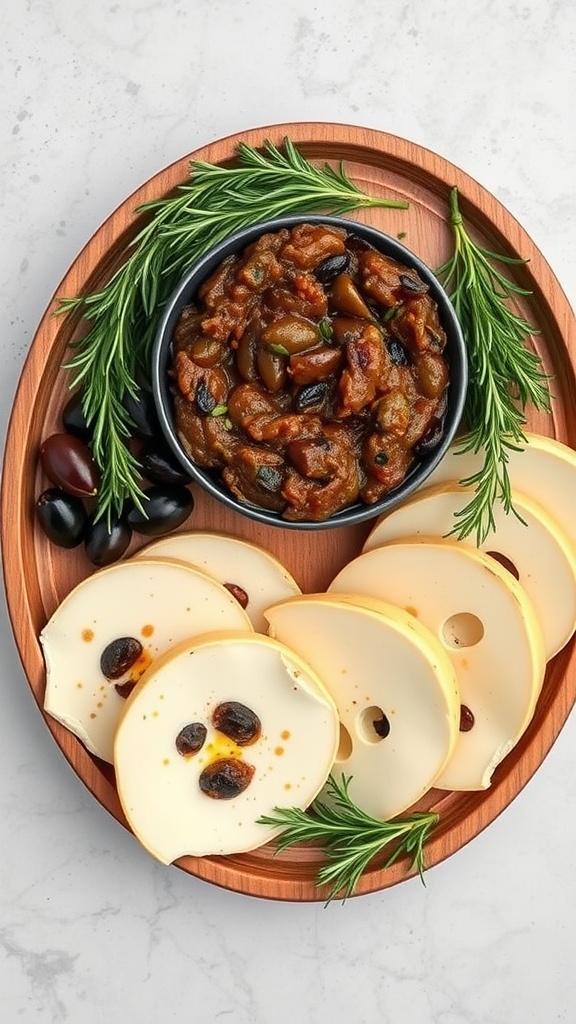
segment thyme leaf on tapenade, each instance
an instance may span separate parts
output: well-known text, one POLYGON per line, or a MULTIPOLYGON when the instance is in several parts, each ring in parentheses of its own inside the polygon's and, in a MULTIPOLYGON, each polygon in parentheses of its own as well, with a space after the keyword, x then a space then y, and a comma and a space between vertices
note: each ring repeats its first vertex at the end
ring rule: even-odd
POLYGON ((509 451, 522 449, 525 443, 526 407, 530 402, 539 410, 550 412, 548 380, 537 354, 526 348, 526 339, 540 332, 511 307, 508 300, 531 293, 513 282, 493 264, 522 265, 525 261, 488 251, 472 240, 465 226, 459 209, 457 188, 450 192, 450 221, 453 231, 455 248, 452 256, 437 272, 443 278, 464 334, 469 357, 469 380, 464 416, 469 433, 462 440, 459 450, 483 454, 483 464, 477 472, 460 482, 473 490, 471 499, 455 516, 453 532, 460 540, 474 533, 477 545, 481 544, 494 526, 494 506, 500 502, 506 513, 514 512, 508 466, 509 451))
POLYGON ((326 863, 319 869, 316 883, 318 887, 330 885, 327 903, 339 896, 345 899, 352 896, 364 871, 371 861, 391 843, 397 844, 383 866, 388 867, 403 856, 411 856, 411 868, 417 870, 422 879, 425 868, 423 848, 433 827, 439 822, 439 816, 432 812, 417 813, 390 821, 382 821, 371 817, 354 804, 349 794, 350 777, 342 775, 339 783, 332 774, 327 781, 327 789, 331 802, 327 803, 319 799, 315 800, 308 812, 295 808, 276 808, 272 815, 263 816, 258 820, 261 824, 283 826, 283 831, 276 840, 278 853, 298 843, 320 841, 325 845, 326 863))
POLYGON ((101 484, 97 500, 97 517, 107 516, 108 522, 121 511, 128 497, 142 510, 144 497, 139 484, 140 468, 127 443, 133 427, 126 401, 139 398, 138 375, 147 377, 150 350, 162 307, 186 268, 222 239, 241 228, 282 215, 319 211, 339 215, 358 208, 381 207, 408 208, 407 201, 368 196, 350 181, 342 165, 315 167, 299 152, 289 139, 284 139, 283 152, 267 140, 261 152, 243 143, 239 144, 236 166, 219 166, 200 161, 192 161, 190 182, 181 186, 175 195, 140 206, 137 212, 151 217, 124 252, 125 260, 102 289, 94 293, 61 300, 60 311, 88 321, 88 331, 72 345, 73 353, 65 368, 72 371, 71 387, 82 387, 82 409, 92 433, 92 452, 101 473, 101 484))

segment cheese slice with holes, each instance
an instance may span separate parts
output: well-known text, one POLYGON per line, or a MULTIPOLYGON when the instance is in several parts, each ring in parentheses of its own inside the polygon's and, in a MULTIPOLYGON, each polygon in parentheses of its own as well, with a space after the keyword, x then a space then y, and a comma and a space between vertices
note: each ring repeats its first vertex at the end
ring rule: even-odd
POLYGON ((250 620, 235 598, 219 583, 207 574, 180 563, 141 560, 122 562, 96 572, 78 585, 55 611, 40 635, 47 673, 44 709, 80 738, 89 751, 106 761, 112 762, 114 733, 129 690, 156 658, 177 643, 198 633, 216 629, 240 629, 252 632, 250 620), (116 665, 112 671, 107 662, 116 657, 116 665), (103 656, 106 670, 112 678, 104 674, 102 667, 103 656), (125 670, 118 675, 124 660, 125 670))
POLYGON ((264 635, 218 632, 180 645, 155 662, 127 701, 116 734, 114 760, 119 797, 131 828, 149 852, 165 864, 185 855, 233 854, 254 849, 272 839, 281 830, 257 822, 262 815, 271 815, 277 806, 307 808, 325 782, 332 766, 338 742, 338 718, 334 703, 311 668, 293 651, 264 635), (227 702, 239 702, 259 723, 248 744, 239 744, 237 733, 219 713, 227 702), (180 754, 176 741, 182 730, 194 726, 200 738, 194 751, 180 754), (218 788, 217 779, 227 782, 218 788))
MULTIPOLYGON (((549 514, 553 517, 576 549, 576 516, 574 512, 574 496, 576 492, 576 451, 559 441, 531 432, 526 432, 526 445, 522 451, 508 451, 508 470, 512 487, 545 507, 549 514)), ((459 481, 471 476, 482 468, 483 456, 469 452, 459 454, 460 442, 451 446, 426 482, 427 487, 442 483, 459 481)))
POLYGON ((367 594, 398 605, 417 617, 443 644, 456 670, 466 725, 474 724, 466 731, 460 731, 453 756, 434 784, 442 788, 461 790, 485 789, 489 786, 494 769, 514 746, 531 721, 543 681, 545 669, 545 650, 540 626, 532 605, 521 585, 496 561, 478 550, 446 539, 413 538, 403 541, 395 541, 367 552, 352 561, 338 574, 329 587, 330 592, 367 594))
MULTIPOLYGON (((515 490, 512 494, 512 502, 518 514, 506 514, 501 505, 494 508, 494 527, 480 548, 499 559, 519 580, 532 602, 542 629, 547 659, 553 657, 570 639, 576 628, 576 553, 564 531, 540 505, 515 490)), ((420 490, 411 500, 380 519, 367 539, 363 550, 368 551, 389 541, 412 536, 446 536, 455 525, 454 514, 466 506, 470 499, 471 491, 450 484, 420 490)), ((474 547, 473 538, 461 542, 474 547)))
POLYGON ((174 534, 155 541, 138 551, 134 557, 176 559, 201 568, 212 575, 222 583, 241 588, 248 600, 244 607, 256 631, 266 632, 267 625, 262 611, 272 603, 300 593, 300 589, 290 574, 280 562, 266 550, 258 545, 229 535, 203 531, 193 531, 174 534))
POLYGON ((368 597, 329 595, 305 595, 274 605, 266 611, 270 633, 299 653, 323 680, 337 704, 341 725, 341 740, 333 771, 351 777, 350 794, 354 802, 370 815, 382 819, 394 817, 416 802, 432 785, 449 760, 457 740, 460 704, 455 672, 442 646, 420 622, 403 610, 368 597))

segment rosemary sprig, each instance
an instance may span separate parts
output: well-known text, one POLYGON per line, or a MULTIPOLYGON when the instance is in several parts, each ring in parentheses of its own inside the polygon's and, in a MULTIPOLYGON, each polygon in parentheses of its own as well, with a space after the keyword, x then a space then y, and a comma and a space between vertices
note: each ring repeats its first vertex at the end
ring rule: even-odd
POLYGON ((359 208, 382 207, 408 208, 407 201, 368 196, 349 180, 342 165, 336 169, 327 164, 318 168, 305 159, 288 138, 284 140, 283 152, 267 140, 261 152, 243 143, 238 146, 238 166, 217 166, 195 160, 191 166, 191 180, 170 197, 142 205, 137 212, 150 214, 150 219, 125 251, 126 259, 104 287, 96 293, 64 299, 59 307, 62 313, 74 313, 90 322, 89 330, 73 346, 73 355, 65 366, 73 372, 71 386, 83 388, 83 411, 93 432, 92 452, 102 474, 97 516, 119 514, 127 497, 142 507, 142 493, 139 483, 139 465, 126 445, 132 425, 125 404, 127 396, 138 397, 137 373, 147 375, 150 350, 162 308, 183 272, 215 244, 241 228, 282 215, 319 211, 339 215, 359 208))
POLYGON ((456 522, 452 532, 461 539, 474 533, 479 546, 494 526, 494 505, 501 503, 506 513, 514 512, 508 468, 509 451, 522 449, 525 443, 526 407, 530 402, 538 409, 550 412, 548 381, 537 355, 526 348, 525 343, 529 336, 540 332, 512 309, 507 301, 515 296, 530 295, 529 291, 515 284, 493 264, 522 265, 525 261, 492 252, 475 243, 466 230, 458 204, 458 189, 452 188, 450 195, 450 221, 453 231, 455 248, 452 256, 437 272, 442 275, 464 334, 469 357, 469 381, 464 415, 469 432, 459 451, 483 452, 483 464, 478 471, 460 483, 473 489, 472 497, 465 507, 455 513, 456 522))
POLYGON ((425 868, 423 848, 431 830, 440 818, 436 813, 417 813, 402 819, 387 822, 373 818, 355 805, 349 794, 350 777, 342 775, 340 783, 331 774, 326 786, 331 803, 316 799, 308 812, 293 808, 276 808, 273 815, 260 817, 259 823, 284 827, 277 840, 277 853, 299 843, 318 841, 324 842, 327 861, 319 870, 316 883, 318 887, 331 885, 327 903, 340 895, 343 900, 353 895, 363 872, 376 855, 391 843, 398 843, 384 864, 388 867, 405 854, 412 855, 411 868, 418 871, 422 879, 425 868))

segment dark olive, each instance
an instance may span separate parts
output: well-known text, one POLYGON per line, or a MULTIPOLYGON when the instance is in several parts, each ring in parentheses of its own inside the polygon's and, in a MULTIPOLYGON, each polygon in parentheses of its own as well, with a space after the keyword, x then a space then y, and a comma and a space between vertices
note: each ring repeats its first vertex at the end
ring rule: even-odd
POLYGON ((176 484, 154 485, 144 490, 143 512, 135 506, 131 507, 127 515, 127 520, 130 527, 138 533, 150 536, 161 536, 174 530, 184 522, 192 512, 194 504, 192 494, 184 485, 176 484))
POLYGON ((205 379, 201 379, 198 383, 195 393, 195 402, 198 413, 209 415, 213 412, 217 404, 216 398, 212 394, 205 379))
POLYGON ((90 440, 92 432, 86 421, 82 406, 82 396, 81 392, 74 392, 64 407, 61 414, 61 419, 66 432, 72 434, 86 442, 90 440))
POLYGON ((205 741, 207 733, 206 727, 201 722, 195 722, 187 725, 181 729, 176 738, 175 743, 177 751, 184 757, 188 757, 198 752, 202 747, 205 741))
POLYGON ((380 738, 386 738, 390 732, 390 723, 388 717, 382 713, 382 717, 373 721, 373 729, 380 738))
POLYGON ((237 584, 228 582, 225 582, 223 585, 236 599, 243 609, 247 608, 249 602, 249 598, 247 592, 237 584))
POLYGON ((418 276, 415 271, 413 277, 406 274, 400 274, 399 278, 403 291, 413 294, 422 294, 428 291, 428 287, 418 276))
POLYGON ((83 540, 87 524, 88 517, 83 503, 80 498, 68 494, 57 488, 50 488, 42 493, 38 499, 36 505, 37 517, 43 531, 51 542, 61 547, 70 549, 79 545, 83 540))
POLYGON ((130 669, 142 654, 143 648, 139 640, 133 637, 118 637, 107 645, 102 652, 100 659, 100 668, 104 676, 110 680, 120 679, 122 675, 130 669))
POLYGON ((386 339, 386 346, 391 359, 392 363, 396 365, 403 366, 409 365, 409 359, 405 349, 401 342, 397 338, 391 337, 386 339))
POLYGON ((160 484, 164 483, 185 484, 190 483, 191 478, 167 446, 161 441, 157 439, 150 439, 142 447, 139 456, 143 474, 150 482, 160 484))
POLYGON ((263 489, 270 492, 278 492, 283 482, 283 476, 280 470, 273 466, 264 464, 258 468, 256 475, 256 480, 259 486, 263 489))
POLYGON ((336 277, 348 269, 350 262, 350 253, 345 253, 326 257, 313 271, 314 275, 319 282, 325 285, 331 284, 336 277))
POLYGON ((97 492, 99 484, 99 474, 88 446, 75 435, 64 433, 50 435, 42 444, 40 450, 40 460, 43 471, 53 483, 67 493, 81 497, 93 497, 97 492))
POLYGON ((128 698, 134 689, 136 685, 136 680, 130 680, 130 679, 120 683, 116 682, 114 687, 119 696, 124 699, 128 698))
POLYGON ((471 730, 475 723, 475 718, 473 712, 465 705, 460 705, 460 714, 459 731, 463 732, 467 732, 471 730))
POLYGON ((216 799, 232 799, 244 791, 250 783, 254 774, 255 768, 245 762, 231 758, 221 758, 206 766, 199 778, 199 784, 201 791, 211 798, 216 799))
POLYGON ((125 397, 124 404, 132 422, 133 432, 137 437, 146 438, 158 436, 160 429, 152 392, 144 387, 138 389, 136 399, 128 392, 125 397))
POLYGON ((296 411, 300 412, 319 407, 325 400, 328 390, 328 384, 324 381, 318 381, 305 385, 299 388, 295 395, 294 404, 296 411))
POLYGON ((434 418, 430 426, 421 439, 414 445, 413 452, 416 457, 421 457, 430 453, 436 449, 442 440, 444 433, 444 425, 442 420, 434 418))
POLYGON ((240 746, 244 746, 253 743, 259 738, 261 731, 261 723, 259 717, 248 707, 238 701, 228 701, 220 704, 215 708, 212 717, 213 726, 240 746))
POLYGON ((85 548, 86 554, 91 563, 99 567, 105 566, 117 561, 123 556, 129 545, 132 537, 132 530, 124 518, 117 519, 112 522, 109 530, 107 519, 103 517, 97 521, 90 519, 87 525, 85 540, 85 548))

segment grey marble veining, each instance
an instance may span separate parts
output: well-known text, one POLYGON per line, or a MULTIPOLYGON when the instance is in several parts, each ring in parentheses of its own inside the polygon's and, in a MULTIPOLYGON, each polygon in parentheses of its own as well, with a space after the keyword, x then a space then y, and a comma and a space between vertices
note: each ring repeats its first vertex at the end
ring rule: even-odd
MULTIPOLYGON (((523 225, 549 261, 572 303, 576 302, 576 130, 574 126, 576 9, 571 0, 509 2, 366 0, 362 3, 247 0, 129 1, 100 4, 72 0, 25 0, 5 6, 0 89, 4 143, 0 151, 2 211, 0 417, 3 443, 12 398, 27 350, 43 310, 69 265, 97 227, 132 190, 171 161, 219 137, 259 125, 314 119, 364 125, 409 138, 459 165, 498 197, 523 225)), ((392 890, 329 907, 270 903, 229 893, 157 864, 104 812, 71 772, 40 719, 24 679, 4 609, 0 621, 0 715, 4 727, 0 753, 1 832, 0 997, 5 1024, 103 1024, 233 1021, 237 1024, 397 1024, 548 1024, 576 1017, 576 890, 572 858, 576 834, 576 725, 572 715, 540 771, 506 812, 472 843, 428 874, 426 889, 416 879, 392 890)))

